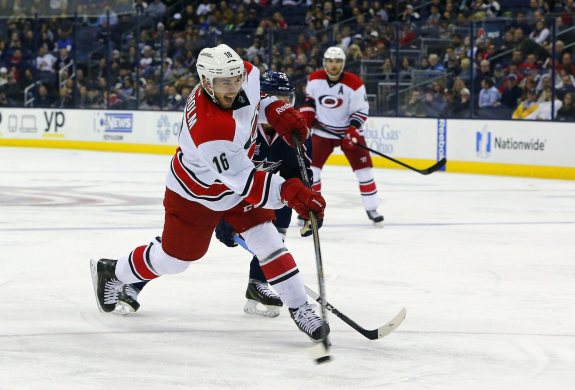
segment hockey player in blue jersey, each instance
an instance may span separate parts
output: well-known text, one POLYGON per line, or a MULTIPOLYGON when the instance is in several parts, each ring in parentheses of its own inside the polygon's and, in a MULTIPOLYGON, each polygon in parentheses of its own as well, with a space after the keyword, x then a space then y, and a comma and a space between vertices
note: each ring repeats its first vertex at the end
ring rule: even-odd
MULTIPOLYGON (((300 179, 300 170, 297 162, 296 151, 285 142, 281 138, 269 124, 258 124, 256 147, 252 160, 258 169, 280 174, 285 180, 296 177, 300 179)), ((258 259, 254 256, 250 264, 249 280, 245 295, 247 299, 244 309, 245 313, 260 315, 268 317, 275 317, 279 315, 279 308, 283 306, 281 299, 270 287, 261 269, 258 259)), ((285 73, 270 71, 263 74, 260 80, 262 96, 272 95, 293 105, 295 98, 295 88, 285 73)), ((147 282, 130 284, 119 296, 115 314, 128 314, 138 310, 139 306, 137 299, 139 293, 147 282)), ((222 219, 216 228, 216 236, 221 242, 230 247, 234 247, 238 245, 234 239, 235 233, 232 226, 222 219)), ((276 217, 274 224, 284 239, 292 217, 292 209, 286 206, 275 211, 276 217)), ((301 230, 300 234, 305 237, 311 235, 311 229, 307 223, 301 230)), ((308 177, 312 177, 311 169, 308 169, 308 177)))

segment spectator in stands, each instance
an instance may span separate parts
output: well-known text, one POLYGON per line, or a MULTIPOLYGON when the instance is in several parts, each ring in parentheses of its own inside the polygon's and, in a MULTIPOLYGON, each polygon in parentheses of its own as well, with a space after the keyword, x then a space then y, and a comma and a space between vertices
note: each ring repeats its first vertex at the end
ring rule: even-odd
POLYGON ((410 23, 406 23, 402 25, 402 30, 400 34, 399 41, 401 46, 406 46, 411 44, 411 43, 417 39, 417 34, 413 31, 410 23))
POLYGON ((574 18, 575 12, 575 1, 573 0, 566 0, 562 10, 561 15, 562 24, 565 26, 569 27, 573 25, 574 18))
POLYGON ((409 100, 407 104, 403 109, 403 115, 409 117, 427 117, 427 109, 424 102, 422 100, 421 96, 421 92, 417 89, 413 89, 409 100))
MULTIPOLYGON (((492 78, 493 76, 490 66, 490 60, 481 60, 479 69, 473 81, 473 86, 474 94, 478 94, 482 86, 482 81, 486 78, 492 78)), ((478 95, 473 95, 476 96, 478 95)))
POLYGON ((483 10, 488 18, 495 18, 500 16, 500 13, 501 7, 497 0, 487 0, 487 3, 483 3, 481 6, 483 10))
POLYGON ((575 110, 574 93, 570 92, 564 95, 563 100, 563 104, 561 108, 557 112, 557 119, 561 121, 575 121, 575 110))
POLYGON ((380 78, 381 81, 390 80, 395 80, 395 67, 391 59, 392 58, 387 58, 383 60, 382 69, 381 75, 380 78))
POLYGON ((550 36, 550 32, 546 25, 544 21, 540 20, 541 21, 537 21, 535 25, 535 29, 530 33, 529 38, 534 41, 540 45, 542 45, 546 43, 550 36))
POLYGON ((55 82, 55 68, 56 58, 52 54, 48 52, 45 46, 40 46, 36 60, 36 69, 39 71, 41 80, 46 83, 51 84, 55 82))
POLYGON ((438 117, 445 111, 446 107, 446 101, 444 97, 442 92, 438 92, 435 90, 443 90, 443 86, 438 84, 437 82, 434 82, 429 90, 425 94, 425 103, 427 110, 427 115, 433 117, 438 117))
POLYGON ((533 29, 532 27, 527 21, 525 12, 522 11, 518 11, 513 22, 512 22, 510 26, 513 30, 514 29, 520 28, 523 32, 524 35, 529 35, 533 29))
POLYGON ((352 62, 357 61, 362 59, 363 58, 363 54, 361 49, 358 45, 354 43, 349 46, 347 57, 351 63, 352 62))
POLYGON ((503 91, 501 97, 501 104, 506 107, 511 109, 515 109, 519 103, 520 99, 523 94, 523 90, 518 86, 517 80, 517 76, 514 74, 509 74, 506 78, 504 84, 503 91))
POLYGON ((529 8, 526 13, 526 18, 529 23, 531 23, 535 22, 535 13, 539 11, 539 12, 543 11, 543 8, 539 6, 539 1, 537 0, 530 0, 529 3, 529 8))
POLYGON ((435 53, 431 53, 428 57, 429 66, 429 70, 445 72, 445 69, 439 60, 439 56, 435 53))
POLYGON ((0 66, 0 89, 5 85, 7 84, 8 80, 7 81, 8 76, 7 75, 8 71, 6 67, 2 66, 1 68, 0 66))
POLYGON ((487 77, 482 80, 481 84, 482 88, 479 94, 479 100, 478 104, 480 108, 497 107, 500 103, 501 95, 499 91, 495 88, 494 83, 492 78, 487 77))
POLYGON ((552 95, 551 86, 551 75, 549 74, 545 74, 540 77, 536 87, 536 91, 538 92, 539 96, 539 97, 538 101, 541 102, 546 101, 550 101, 550 96, 552 95))
POLYGON ((160 0, 154 0, 148 5, 147 10, 147 14, 154 19, 155 22, 158 22, 163 19, 164 15, 166 14, 167 8, 165 4, 160 0))
POLYGON ((519 105, 515 110, 512 115, 512 119, 525 119, 531 114, 536 111, 539 105, 537 101, 537 93, 535 89, 536 88, 532 88, 527 91, 527 98, 519 104, 519 105))
POLYGON ((59 91, 59 100, 56 104, 56 107, 61 108, 72 108, 74 107, 74 103, 71 95, 71 91, 67 88, 66 87, 62 87, 59 91))
POLYGON ((12 67, 7 71, 6 76, 6 82, 2 88, 5 95, 6 105, 13 107, 21 106, 23 99, 23 95, 15 77, 16 69, 12 67))
POLYGON ((555 98, 553 105, 551 103, 551 95, 548 94, 543 101, 539 101, 537 109, 527 116, 526 119, 543 120, 550 120, 556 117, 559 109, 562 107, 563 103, 560 99, 555 98), (553 110, 555 112, 552 114, 553 110))
POLYGON ((413 5, 409 4, 408 3, 405 8, 402 15, 400 20, 405 23, 410 24, 418 22, 420 19, 420 15, 414 9, 413 5))
POLYGON ((34 107, 43 108, 48 108, 52 107, 53 103, 53 99, 49 94, 48 89, 45 84, 40 84, 38 87, 37 93, 34 100, 33 105, 34 107))
POLYGON ((59 56, 54 64, 54 68, 56 73, 60 72, 61 70, 72 63, 72 59, 69 55, 69 51, 65 48, 61 48, 59 51, 59 56))
POLYGON ((557 94, 559 98, 563 99, 566 94, 569 93, 575 93, 575 77, 572 75, 568 74, 564 74, 561 78, 561 82, 558 87, 556 91, 557 94))
POLYGON ((557 70, 564 73, 565 74, 575 75, 575 65, 573 64, 572 59, 571 53, 567 52, 564 52, 561 58, 561 64, 557 66, 557 70))
POLYGON ((451 113, 454 117, 459 118, 469 115, 470 103, 470 92, 468 88, 463 88, 460 92, 458 96, 454 97, 451 109, 451 113))

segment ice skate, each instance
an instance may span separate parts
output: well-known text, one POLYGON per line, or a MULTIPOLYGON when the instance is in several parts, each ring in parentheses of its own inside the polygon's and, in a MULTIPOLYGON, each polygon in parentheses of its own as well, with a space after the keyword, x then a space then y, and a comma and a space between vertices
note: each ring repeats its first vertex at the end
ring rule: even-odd
POLYGON ((303 227, 305 225, 306 221, 302 216, 298 215, 297 216, 297 225, 301 227, 303 227))
POLYGON ((244 312, 248 314, 253 314, 268 317, 277 317, 283 304, 279 296, 270 289, 267 283, 256 280, 250 279, 246 292, 247 301, 244 307, 244 312))
POLYGON ((308 302, 296 309, 289 309, 290 315, 299 329, 307 335, 313 342, 320 342, 322 338, 322 323, 325 330, 326 338, 330 331, 329 323, 324 323, 322 319, 317 315, 313 308, 316 305, 310 305, 308 302))
POLYGON ((103 259, 98 260, 92 259, 90 263, 93 285, 97 303, 99 310, 106 313, 111 312, 114 310, 118 301, 118 296, 124 284, 116 278, 115 271, 117 260, 103 259))
POLYGON ((123 315, 128 315, 134 313, 139 309, 140 305, 137 299, 140 292, 140 290, 132 284, 125 284, 122 289, 118 296, 118 301, 113 312, 114 314, 123 315))
POLYGON ((373 222, 376 227, 383 227, 383 225, 384 217, 376 210, 366 210, 367 215, 369 219, 373 222))

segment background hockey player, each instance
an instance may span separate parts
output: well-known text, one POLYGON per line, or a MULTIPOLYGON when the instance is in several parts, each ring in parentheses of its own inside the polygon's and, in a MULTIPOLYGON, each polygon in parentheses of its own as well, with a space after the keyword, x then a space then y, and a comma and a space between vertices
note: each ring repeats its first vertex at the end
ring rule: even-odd
MULTIPOLYGON (((284 142, 274 128, 268 124, 259 124, 255 151, 253 158, 254 163, 260 168, 270 172, 277 173, 286 180, 293 178, 301 178, 296 151, 284 142)), ((280 298, 271 290, 259 264, 259 260, 254 256, 250 264, 250 270, 248 286, 246 292, 247 301, 244 307, 244 311, 249 314, 256 314, 273 317, 279 315, 279 309, 282 305, 280 298), (266 310, 258 309, 258 304, 265 306, 266 310)), ((272 71, 268 71, 262 75, 260 82, 263 97, 274 96, 283 101, 293 104, 295 99, 295 88, 285 73, 272 71)), ((292 209, 286 206, 275 211, 276 217, 274 224, 284 240, 292 217, 292 209)), ((230 224, 222 220, 216 229, 216 237, 227 246, 233 247, 238 245, 234 240, 235 232, 230 224)), ((302 236, 308 236, 312 234, 310 226, 306 225, 300 232, 302 236)), ((311 170, 307 174, 311 178, 311 170)))
POLYGON ((270 123, 284 140, 291 144, 295 135, 305 141, 309 130, 300 114, 289 104, 272 97, 260 100, 259 70, 243 60, 227 45, 219 45, 213 48, 204 48, 198 56, 197 67, 200 83, 187 99, 177 151, 171 162, 166 181, 166 190, 164 198, 165 220, 161 239, 157 238, 147 245, 139 246, 128 255, 115 260, 103 259, 91 261, 92 277, 99 309, 103 312, 112 312, 118 302, 118 296, 128 284, 149 281, 164 275, 183 272, 193 261, 202 258, 207 251, 214 229, 222 218, 231 224, 257 256, 265 276, 288 308, 292 318, 300 330, 316 341, 329 332, 329 326, 320 319, 308 303, 302 277, 294 260, 272 222, 275 217, 273 210, 288 205, 307 218, 311 210, 321 216, 326 203, 320 194, 309 189, 297 178, 286 180, 269 172, 257 170, 251 159, 254 153, 258 120, 270 123))
POLYGON ((316 71, 309 76, 306 87, 306 100, 300 111, 306 119, 307 126, 313 126, 312 153, 313 189, 319 192, 321 188, 321 171, 326 161, 336 147, 340 147, 351 166, 357 178, 364 207, 370 220, 379 225, 383 220, 377 209, 379 205, 377 190, 372 171, 372 161, 368 151, 355 145, 359 143, 365 145, 365 140, 362 134, 362 128, 368 117, 369 107, 367 100, 365 87, 361 79, 354 74, 344 70, 346 56, 340 47, 330 47, 325 51, 323 62, 324 69, 316 71), (339 134, 343 139, 331 133, 339 134))

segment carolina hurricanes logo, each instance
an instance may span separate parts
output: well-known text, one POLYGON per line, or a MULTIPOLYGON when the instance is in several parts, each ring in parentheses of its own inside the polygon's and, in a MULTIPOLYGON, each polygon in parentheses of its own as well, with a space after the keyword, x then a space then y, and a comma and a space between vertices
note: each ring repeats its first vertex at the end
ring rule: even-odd
POLYGON ((330 95, 324 95, 319 98, 319 102, 321 106, 331 109, 340 107, 343 103, 343 100, 334 96, 330 95))

